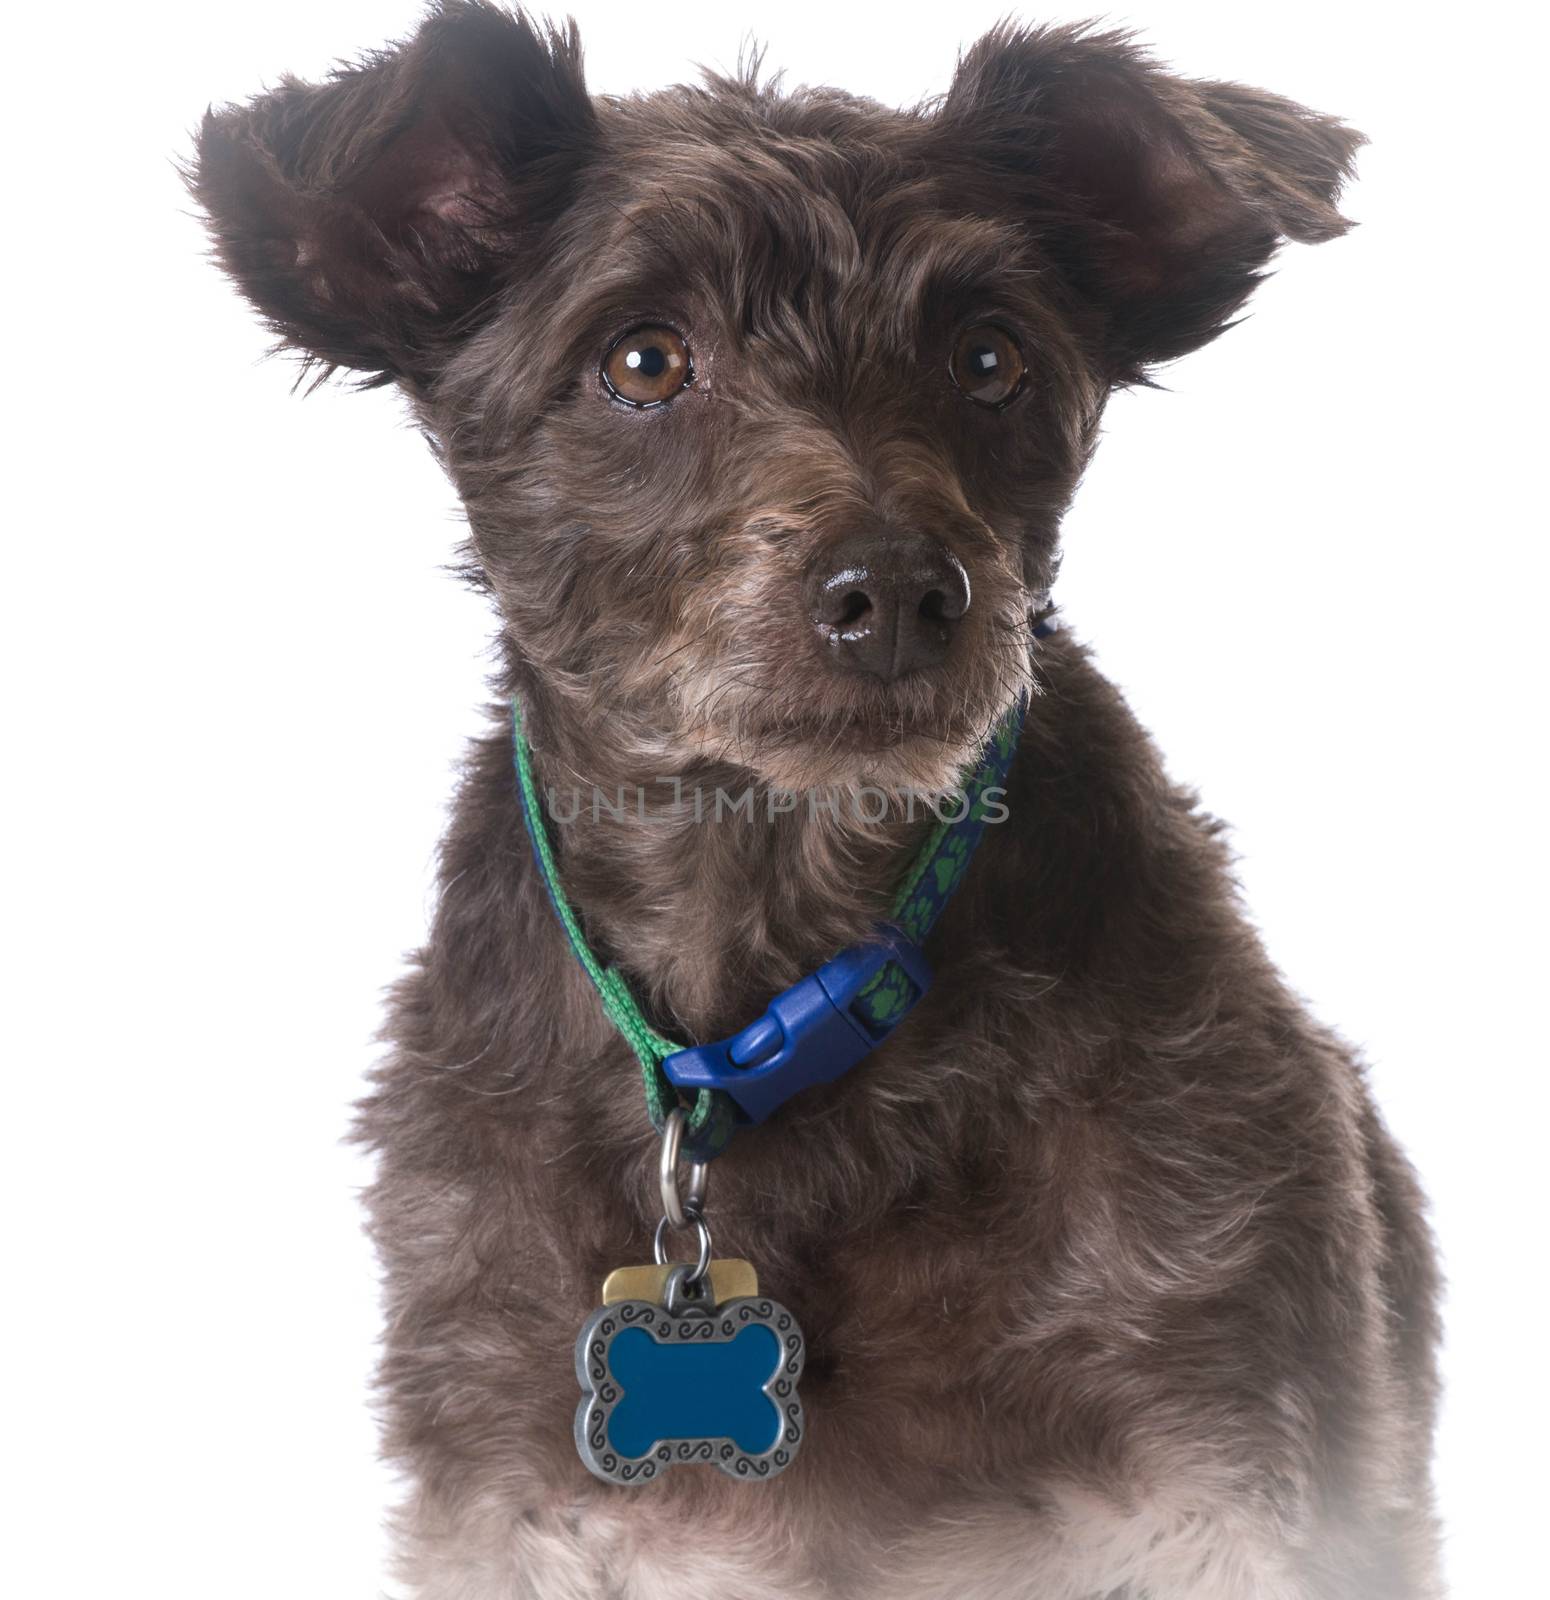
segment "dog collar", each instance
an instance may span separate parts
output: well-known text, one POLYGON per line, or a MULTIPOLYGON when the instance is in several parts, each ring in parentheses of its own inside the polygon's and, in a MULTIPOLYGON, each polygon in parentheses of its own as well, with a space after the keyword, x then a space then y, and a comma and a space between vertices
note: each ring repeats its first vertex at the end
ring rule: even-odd
MULTIPOLYGON (((960 885, 1004 785, 1018 742, 1029 699, 1025 690, 999 721, 961 785, 961 805, 955 817, 939 820, 917 853, 898 888, 888 917, 866 941, 850 947, 773 998, 762 1016, 727 1039, 683 1047, 652 1029, 618 967, 602 967, 563 889, 541 806, 519 702, 512 700, 514 758, 523 817, 543 883, 567 938, 609 1017, 640 1061, 648 1114, 659 1131, 675 1109, 683 1116, 682 1152, 693 1161, 708 1161, 723 1151, 738 1126, 760 1123, 796 1092, 842 1077, 889 1037, 930 986, 932 973, 921 947, 960 885)), ((1037 620, 1033 636, 1045 638, 1056 629, 1048 608, 1037 620)))

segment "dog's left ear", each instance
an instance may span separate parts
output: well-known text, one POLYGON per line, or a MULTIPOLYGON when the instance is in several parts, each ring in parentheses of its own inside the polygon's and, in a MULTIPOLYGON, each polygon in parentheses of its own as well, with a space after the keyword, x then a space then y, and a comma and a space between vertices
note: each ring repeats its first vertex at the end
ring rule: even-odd
POLYGON ((566 204, 590 150, 595 124, 574 27, 545 26, 481 0, 438 0, 412 38, 312 85, 291 79, 249 105, 206 113, 187 181, 206 212, 221 263, 285 341, 325 365, 372 373, 375 381, 431 379, 448 352, 488 314, 501 283, 516 270, 566 204))
POLYGON ((1116 382, 1139 380, 1147 364, 1183 354, 1216 336, 1247 297, 1281 238, 1313 243, 1336 237, 1350 226, 1334 205, 1362 135, 1278 96, 1226 83, 1185 81, 1162 72, 1122 33, 1095 33, 1085 26, 1028 29, 1002 23, 965 53, 935 122, 954 155, 989 169, 999 191, 1024 217, 1071 286, 1094 311, 1106 361, 1116 382))

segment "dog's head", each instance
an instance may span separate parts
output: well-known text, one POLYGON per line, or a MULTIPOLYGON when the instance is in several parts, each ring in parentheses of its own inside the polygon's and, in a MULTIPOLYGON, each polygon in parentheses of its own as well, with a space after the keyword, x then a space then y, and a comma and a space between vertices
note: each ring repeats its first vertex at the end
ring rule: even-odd
POLYGON ((192 176, 224 264, 285 340, 319 362, 404 386, 434 437, 469 511, 474 563, 499 602, 516 669, 571 717, 604 726, 653 773, 699 758, 736 761, 782 787, 853 781, 943 785, 1027 678, 1029 617, 1054 575, 1057 523, 1085 463, 1106 393, 1212 338, 1241 304, 1281 238, 1326 240, 1346 227, 1333 204, 1359 136, 1274 95, 1164 75, 1123 37, 1077 28, 995 30, 968 50, 942 100, 902 112, 829 89, 781 94, 752 74, 626 99, 588 96, 576 36, 470 0, 444 0, 413 39, 315 87, 290 80, 250 106, 207 115, 192 176))

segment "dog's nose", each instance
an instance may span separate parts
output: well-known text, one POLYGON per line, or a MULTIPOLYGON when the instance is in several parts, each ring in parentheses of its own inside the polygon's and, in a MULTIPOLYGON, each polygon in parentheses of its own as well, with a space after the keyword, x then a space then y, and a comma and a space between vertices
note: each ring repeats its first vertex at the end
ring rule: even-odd
POLYGON ((923 534, 874 531, 846 537, 829 546, 809 570, 805 590, 810 619, 845 668, 890 680, 938 663, 945 657, 957 625, 968 610, 971 596, 968 576, 960 562, 937 541, 923 534))

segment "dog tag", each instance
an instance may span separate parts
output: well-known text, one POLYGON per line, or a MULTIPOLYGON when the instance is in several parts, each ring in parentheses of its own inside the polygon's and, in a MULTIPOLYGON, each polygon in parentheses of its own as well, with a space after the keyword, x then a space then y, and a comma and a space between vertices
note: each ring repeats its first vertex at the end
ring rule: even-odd
POLYGON ((715 1267, 739 1268, 751 1275, 748 1263, 724 1262, 711 1268, 711 1292, 694 1299, 685 1290, 686 1264, 665 1268, 661 1297, 607 1300, 587 1319, 576 1344, 576 1371, 583 1394, 575 1416, 575 1440, 583 1462, 599 1479, 623 1485, 649 1482, 673 1464, 712 1464, 731 1476, 754 1481, 770 1478, 792 1463, 803 1437, 803 1416, 797 1389, 805 1357, 805 1340, 791 1312, 768 1297, 755 1294, 715 1300, 715 1267))
MULTIPOLYGON (((600 1300, 605 1306, 626 1300, 663 1301, 673 1264, 617 1268, 604 1281, 600 1300)), ((734 1299, 756 1297, 759 1293, 757 1274, 750 1262, 738 1259, 711 1260, 708 1270, 711 1302, 717 1304, 734 1299)))

